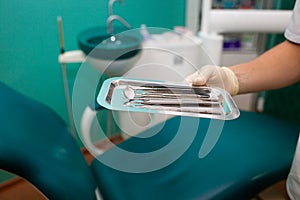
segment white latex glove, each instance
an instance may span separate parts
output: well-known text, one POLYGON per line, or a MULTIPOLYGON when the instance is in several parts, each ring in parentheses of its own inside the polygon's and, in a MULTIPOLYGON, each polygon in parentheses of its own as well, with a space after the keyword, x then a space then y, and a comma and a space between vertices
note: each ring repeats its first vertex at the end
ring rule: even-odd
POLYGON ((222 67, 211 65, 202 66, 199 70, 192 74, 188 76, 185 80, 190 83, 191 83, 196 86, 207 85, 205 86, 213 87, 217 87, 222 88, 229 92, 232 96, 237 94, 239 90, 239 85, 238 80, 236 76, 233 71, 226 67, 222 67))

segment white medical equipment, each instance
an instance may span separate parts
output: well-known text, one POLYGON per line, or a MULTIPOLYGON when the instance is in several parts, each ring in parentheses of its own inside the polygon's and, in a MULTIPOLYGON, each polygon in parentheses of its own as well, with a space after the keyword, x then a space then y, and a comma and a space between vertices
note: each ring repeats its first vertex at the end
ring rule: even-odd
POLYGON ((200 6, 198 1, 188 0, 187 3, 187 7, 186 22, 189 28, 199 35, 205 47, 209 52, 209 54, 217 65, 221 64, 222 47, 224 38, 222 34, 225 33, 239 33, 246 32, 269 33, 283 33, 292 14, 292 11, 288 10, 266 10, 244 9, 240 10, 234 9, 212 9, 212 0, 202 0, 202 5, 200 6), (198 19, 201 11, 201 22, 198 19), (199 32, 197 28, 201 24, 199 32))

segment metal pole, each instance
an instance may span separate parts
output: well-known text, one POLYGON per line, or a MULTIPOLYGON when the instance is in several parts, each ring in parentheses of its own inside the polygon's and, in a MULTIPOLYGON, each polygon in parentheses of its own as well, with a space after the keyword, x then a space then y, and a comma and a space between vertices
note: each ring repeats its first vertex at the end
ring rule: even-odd
MULTIPOLYGON (((76 132, 76 130, 73 115, 71 101, 70 97, 70 93, 67 76, 66 65, 65 63, 61 63, 63 80, 64 86, 64 90, 65 96, 68 112, 69 124, 71 133, 72 133, 75 138, 77 137, 76 132)), ((60 44, 60 49, 62 55, 64 52, 64 41, 62 24, 62 20, 60 16, 58 17, 57 18, 58 25, 60 44)))

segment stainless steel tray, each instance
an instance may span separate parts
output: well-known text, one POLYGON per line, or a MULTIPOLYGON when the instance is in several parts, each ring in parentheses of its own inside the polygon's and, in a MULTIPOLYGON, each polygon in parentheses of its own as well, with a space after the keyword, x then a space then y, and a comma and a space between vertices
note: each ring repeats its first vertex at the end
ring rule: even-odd
POLYGON ((209 118, 227 120, 235 119, 239 116, 240 112, 231 96, 224 90, 219 88, 205 87, 194 87, 183 84, 176 84, 157 81, 149 81, 133 79, 119 78, 111 78, 104 81, 97 98, 97 102, 102 106, 108 109, 113 110, 136 112, 143 112, 165 114, 185 116, 209 118))

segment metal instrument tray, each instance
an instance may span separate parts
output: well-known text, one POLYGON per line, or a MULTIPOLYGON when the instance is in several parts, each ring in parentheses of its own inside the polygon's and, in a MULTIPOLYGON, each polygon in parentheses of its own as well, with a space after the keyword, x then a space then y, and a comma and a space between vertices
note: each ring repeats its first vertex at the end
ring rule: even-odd
POLYGON ((228 120, 234 119, 239 116, 240 112, 231 96, 224 89, 203 86, 199 87, 195 87, 184 84, 169 83, 157 81, 149 81, 133 79, 121 78, 115 77, 117 78, 111 78, 104 81, 97 98, 97 102, 102 106, 108 109, 112 110, 136 112, 141 112, 165 114, 185 116, 209 118, 215 119, 228 120))

